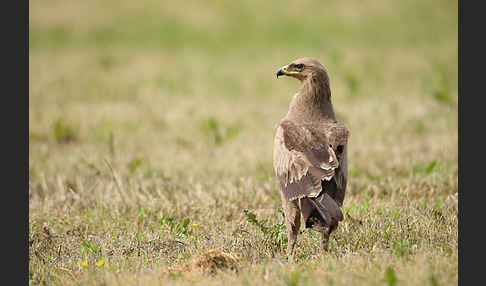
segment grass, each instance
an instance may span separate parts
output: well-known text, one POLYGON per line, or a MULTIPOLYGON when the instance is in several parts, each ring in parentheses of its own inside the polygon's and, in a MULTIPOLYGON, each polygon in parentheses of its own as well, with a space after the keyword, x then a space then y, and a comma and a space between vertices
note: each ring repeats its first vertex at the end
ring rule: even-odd
POLYGON ((166 1, 48 1, 30 1, 29 39, 29 273, 30 285, 223 285, 456 285, 458 281, 457 139, 457 1, 376 1, 367 5, 354 1, 280 1, 276 3, 256 1, 186 1, 177 4, 166 1), (328 253, 320 252, 318 234, 304 229, 299 237, 295 263, 285 261, 286 240, 277 182, 272 169, 273 136, 277 122, 286 114, 289 102, 299 84, 290 78, 275 80, 275 71, 297 57, 314 56, 330 70, 332 98, 338 118, 350 128, 348 188, 343 207, 345 218, 331 238, 328 253))

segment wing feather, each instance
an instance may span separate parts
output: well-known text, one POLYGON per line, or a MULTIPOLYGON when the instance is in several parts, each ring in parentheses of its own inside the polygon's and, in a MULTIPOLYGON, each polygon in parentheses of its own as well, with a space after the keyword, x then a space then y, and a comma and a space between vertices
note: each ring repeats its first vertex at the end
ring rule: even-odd
POLYGON ((277 129, 274 145, 274 170, 279 180, 284 197, 289 201, 305 197, 316 197, 322 192, 322 181, 329 181, 335 176, 335 171, 339 166, 340 162, 335 151, 339 145, 335 145, 347 141, 342 138, 336 138, 332 133, 337 131, 341 132, 341 129, 331 128, 319 128, 319 126, 308 125, 298 125, 288 120, 282 120, 277 129))

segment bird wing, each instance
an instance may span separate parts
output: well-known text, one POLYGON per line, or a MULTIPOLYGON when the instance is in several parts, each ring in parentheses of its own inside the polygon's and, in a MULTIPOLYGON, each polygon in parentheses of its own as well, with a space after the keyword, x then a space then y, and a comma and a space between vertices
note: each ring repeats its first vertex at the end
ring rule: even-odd
POLYGON ((326 128, 308 124, 297 125, 291 121, 284 119, 280 123, 277 129, 274 145, 274 169, 279 181, 283 195, 289 201, 305 197, 317 197, 322 191, 322 181, 328 181, 332 179, 335 174, 335 170, 339 165, 335 152, 330 146, 330 142, 336 143, 334 138, 329 139, 329 134, 326 134, 326 128))
POLYGON ((346 187, 347 183, 347 177, 348 173, 347 168, 347 142, 349 135, 349 131, 344 124, 338 122, 334 123, 326 128, 329 141, 337 157, 339 165, 335 170, 335 173, 331 180, 327 181, 322 181, 322 189, 326 191, 332 199, 334 199, 339 206, 342 206, 345 194, 346 187))

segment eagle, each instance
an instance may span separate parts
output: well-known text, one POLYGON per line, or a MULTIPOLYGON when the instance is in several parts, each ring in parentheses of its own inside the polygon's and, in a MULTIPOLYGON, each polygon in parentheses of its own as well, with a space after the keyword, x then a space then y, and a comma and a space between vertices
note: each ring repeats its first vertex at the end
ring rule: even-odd
POLYGON ((347 182, 347 155, 349 131, 347 127, 336 119, 331 100, 330 80, 327 69, 314 58, 300 58, 281 68, 277 71, 276 76, 287 76, 292 77, 300 81, 300 87, 291 100, 288 111, 284 118, 279 122, 274 139, 273 167, 280 186, 280 193, 285 220, 288 241, 287 254, 289 258, 294 258, 296 241, 301 223, 301 215, 305 223, 305 227, 321 233, 321 246, 324 251, 328 251, 328 243, 330 234, 337 229, 339 222, 343 220, 342 208, 347 182))

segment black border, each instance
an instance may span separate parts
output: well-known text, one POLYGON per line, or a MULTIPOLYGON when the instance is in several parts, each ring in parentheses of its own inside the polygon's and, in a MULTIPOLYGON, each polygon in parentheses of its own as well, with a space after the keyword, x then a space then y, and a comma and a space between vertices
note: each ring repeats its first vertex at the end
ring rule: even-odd
POLYGON ((2 273, 7 275, 1 279, 7 284, 18 285, 28 285, 29 277, 28 213, 29 209, 28 185, 29 179, 28 167, 29 141, 28 115, 29 73, 29 48, 28 44, 29 6, 29 1, 14 1, 3 3, 1 22, 3 30, 1 43, 2 51, 2 103, 3 108, 2 119, 3 126, 2 139, 3 146, 2 150, 4 155, 3 166, 3 204, 1 208, 3 250, 7 250, 2 255, 2 273))
POLYGON ((484 10, 480 5, 472 6, 478 1, 459 1, 458 6, 458 109, 459 136, 458 145, 459 150, 458 161, 459 166, 458 181, 459 192, 458 227, 458 253, 459 257, 458 262, 459 285, 480 285, 484 284, 482 275, 485 256, 484 249, 484 223, 482 210, 486 209, 484 197, 485 187, 481 180, 486 176, 483 167, 485 141, 483 138, 485 105, 481 102, 486 96, 484 89, 485 78, 486 74, 484 70, 484 56, 486 49, 484 42, 484 34, 485 22, 484 10))

